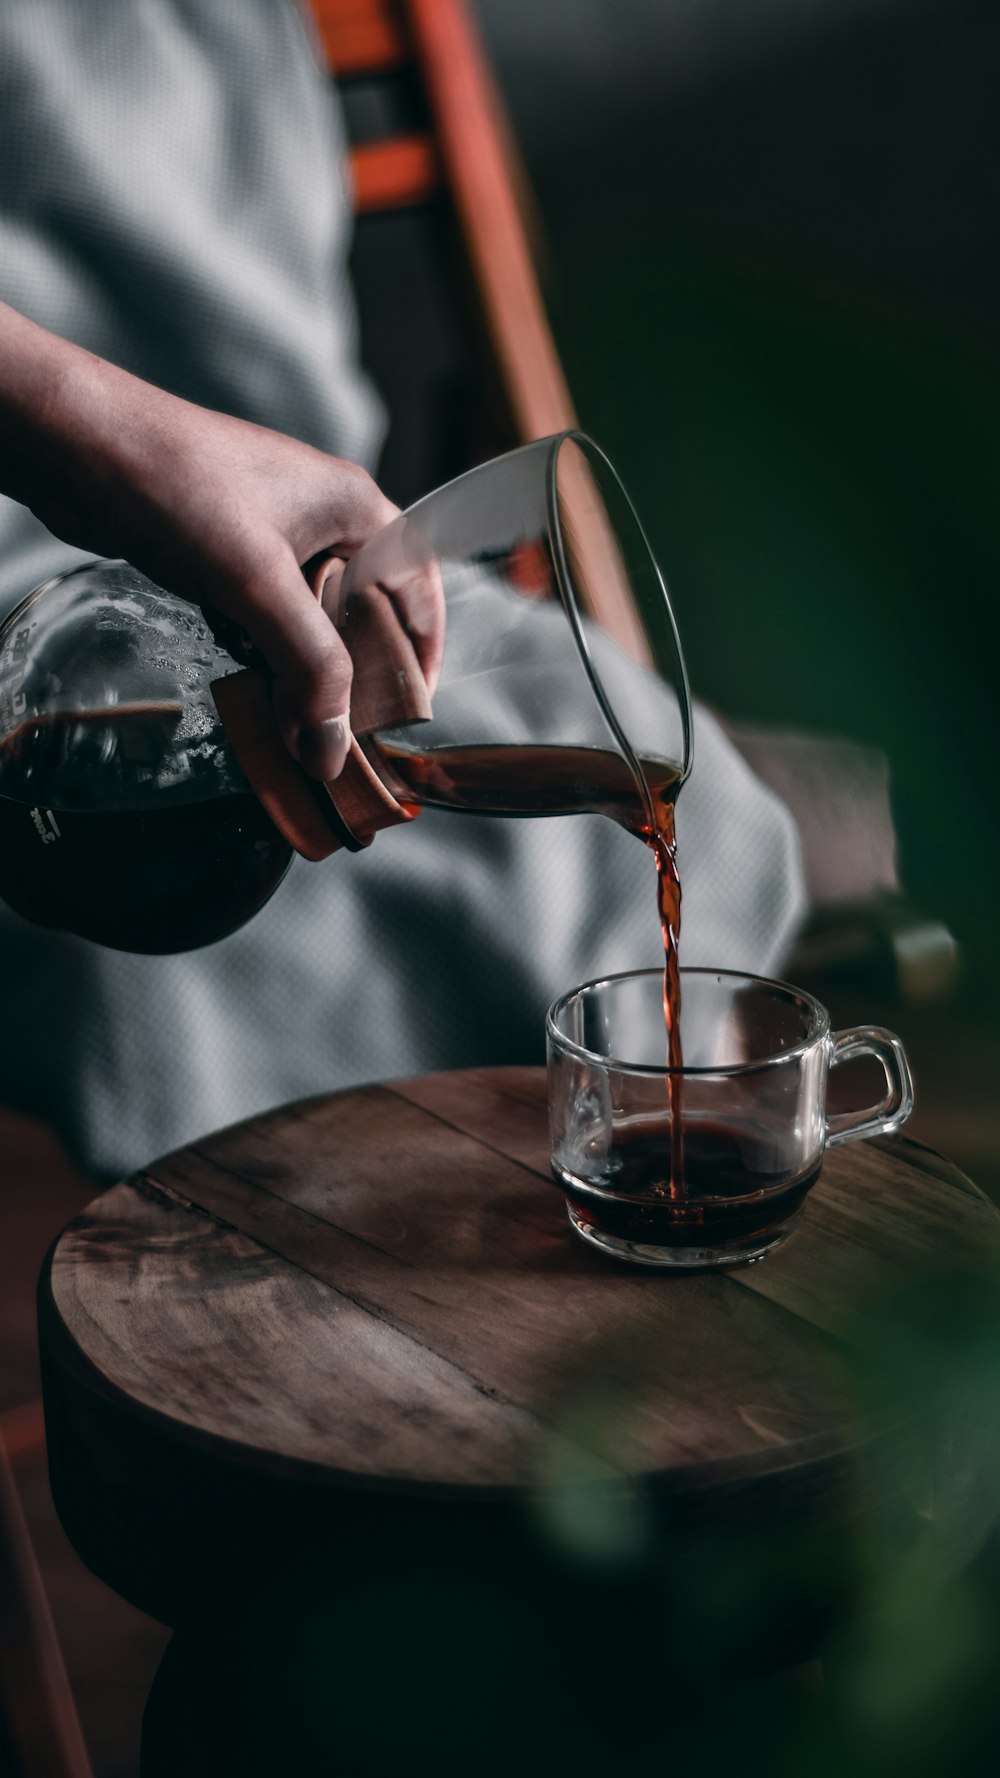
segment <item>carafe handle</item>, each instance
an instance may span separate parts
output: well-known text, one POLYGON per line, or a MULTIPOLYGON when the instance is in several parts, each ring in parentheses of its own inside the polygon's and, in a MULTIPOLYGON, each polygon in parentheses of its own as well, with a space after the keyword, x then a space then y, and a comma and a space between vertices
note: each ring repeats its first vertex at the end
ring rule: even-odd
MULTIPOLYGON (((212 682, 211 690, 227 737, 248 782, 279 831, 301 855, 316 862, 341 848, 356 850, 368 846, 379 829, 411 820, 419 811, 416 805, 397 800, 364 751, 364 737, 382 729, 431 718, 430 698, 411 643, 400 627, 387 595, 372 587, 352 596, 339 628, 354 663, 351 709, 352 744, 339 779, 324 785, 308 776, 288 754, 275 719, 265 672, 251 667, 212 682)), ((335 565, 328 557, 312 569, 308 577, 315 595, 322 600, 335 565)))

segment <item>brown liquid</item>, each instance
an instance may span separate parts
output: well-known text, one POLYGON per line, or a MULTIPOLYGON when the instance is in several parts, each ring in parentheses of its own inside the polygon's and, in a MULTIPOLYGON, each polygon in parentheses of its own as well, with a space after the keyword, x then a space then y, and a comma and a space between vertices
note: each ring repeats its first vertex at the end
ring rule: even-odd
POLYGON ((646 1130, 640 1137, 616 1143, 610 1151, 606 1190, 616 1195, 607 1198, 583 1190, 564 1178, 559 1180, 579 1219, 595 1231, 632 1243, 657 1246, 716 1248, 749 1244, 774 1234, 796 1214, 819 1173, 819 1161, 792 1180, 774 1166, 773 1138, 766 1129, 707 1122, 689 1125, 685 1133, 684 1190, 680 1195, 664 1192, 666 1133, 646 1130))
POLYGON ((679 955, 681 885, 677 867, 674 806, 678 785, 678 768, 667 760, 643 759, 641 763, 652 806, 647 808, 628 765, 618 754, 596 749, 548 746, 523 747, 482 745, 417 752, 378 742, 377 755, 399 782, 396 792, 404 801, 408 793, 422 804, 489 815, 546 816, 584 812, 603 812, 643 839, 653 851, 658 875, 658 908, 664 948, 663 1004, 666 1035, 667 1086, 670 1109, 670 1177, 658 1187, 662 1196, 682 1197, 685 1178, 682 1106, 679 955))
MULTIPOLYGON (((375 750, 377 758, 399 782, 403 801, 407 792, 423 805, 493 816, 541 817, 588 812, 605 813, 648 841, 649 820, 629 767, 619 755, 602 749, 564 746, 473 745, 417 752, 378 740, 375 750)), ((672 762, 655 759, 642 762, 657 806, 671 814, 679 770, 672 762)))
POLYGON ((670 1110, 670 1174, 664 1191, 672 1198, 683 1197, 686 1186, 681 1070, 683 1066, 683 1052, 680 1027, 681 993, 679 966, 679 946, 681 907, 681 886, 676 857, 675 809, 673 801, 667 802, 653 792, 654 826, 642 835, 653 851, 658 875, 657 900, 664 950, 663 1005, 667 1044, 667 1087, 670 1110))
POLYGON ((249 790, 219 796, 217 774, 207 766, 202 796, 189 800, 143 783, 171 748, 181 706, 147 704, 25 721, 0 743, 0 898, 34 923, 70 931, 115 949, 156 954, 184 951, 214 942, 240 927, 268 900, 288 868, 293 852, 249 790), (59 783, 74 806, 51 806, 59 783), (102 807, 85 805, 99 793, 106 799, 102 807))

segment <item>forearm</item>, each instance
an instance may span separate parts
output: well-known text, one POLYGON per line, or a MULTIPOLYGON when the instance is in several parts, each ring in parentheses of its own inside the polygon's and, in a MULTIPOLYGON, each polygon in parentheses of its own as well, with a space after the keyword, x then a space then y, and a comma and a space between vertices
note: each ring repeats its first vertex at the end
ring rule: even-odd
MULTIPOLYGON (((62 540, 99 555, 124 556, 160 585, 221 612, 247 630, 275 674, 274 705, 289 750, 300 757, 303 730, 312 736, 306 751, 317 776, 330 779, 339 773, 349 741, 350 656, 299 569, 318 553, 346 560, 397 512, 363 469, 274 431, 184 401, 59 338, 0 304, 0 490, 26 505, 62 540)), ((440 666, 444 636, 443 596, 436 576, 386 589, 432 689, 440 666)))
POLYGON ((163 434, 170 407, 188 406, 83 349, 54 335, 0 303, 0 490, 30 508, 56 535, 75 545, 102 553, 127 553, 129 524, 120 496, 128 466, 134 466, 151 434, 163 434))

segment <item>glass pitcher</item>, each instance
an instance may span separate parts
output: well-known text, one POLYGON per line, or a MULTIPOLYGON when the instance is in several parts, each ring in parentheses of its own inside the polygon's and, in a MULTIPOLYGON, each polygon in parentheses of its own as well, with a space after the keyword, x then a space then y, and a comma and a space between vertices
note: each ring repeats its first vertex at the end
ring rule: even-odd
POLYGON ((213 942, 245 923, 276 890, 296 851, 313 860, 368 844, 380 828, 411 819, 425 805, 477 814, 536 816, 601 810, 646 833, 691 769, 691 727, 687 677, 665 588, 633 508, 608 460, 583 434, 566 433, 492 460, 426 497, 367 542, 343 572, 314 584, 355 659, 351 752, 342 777, 326 787, 307 777, 286 753, 271 712, 266 673, 239 638, 122 562, 97 562, 56 578, 32 592, 0 629, 0 896, 25 917, 123 950, 172 953, 213 942), (429 570, 440 574, 446 601, 445 657, 431 707, 408 641, 390 616, 385 591, 429 570))

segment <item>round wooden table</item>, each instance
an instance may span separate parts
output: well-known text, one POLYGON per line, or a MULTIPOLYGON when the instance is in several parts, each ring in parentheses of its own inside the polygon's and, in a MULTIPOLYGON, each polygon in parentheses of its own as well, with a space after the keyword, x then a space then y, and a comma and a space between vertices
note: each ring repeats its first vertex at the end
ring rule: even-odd
POLYGON ((831 1151, 796 1234, 762 1263, 711 1275, 665 1276, 613 1264, 575 1239, 549 1172, 544 1071, 514 1068, 437 1075, 300 1102, 192 1144, 96 1199, 57 1240, 39 1287, 43 1372, 53 1491, 66 1528, 87 1564, 135 1604, 174 1625, 252 1586, 404 1564, 473 1561, 485 1534, 498 1561, 600 1562, 634 1536, 636 1498, 661 1527, 635 1545, 643 1562, 667 1525, 678 1549, 706 1533, 837 1524, 863 1508, 858 1463, 873 1435, 851 1390, 843 1336, 855 1313, 922 1271, 961 1264, 999 1246, 1000 1218, 981 1192, 937 1154, 897 1137, 831 1151), (580 1500, 605 1503, 588 1518, 580 1500))

